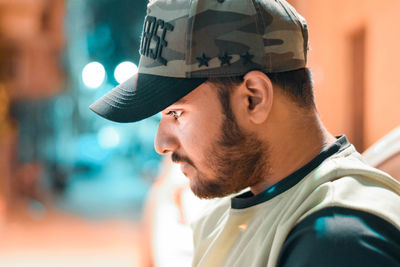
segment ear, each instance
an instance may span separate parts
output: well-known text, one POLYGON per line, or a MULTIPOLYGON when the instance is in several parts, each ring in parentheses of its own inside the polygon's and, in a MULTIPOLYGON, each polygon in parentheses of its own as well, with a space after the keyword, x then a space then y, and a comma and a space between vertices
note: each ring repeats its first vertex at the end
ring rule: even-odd
POLYGON ((242 84, 242 99, 246 101, 245 109, 245 113, 250 121, 256 124, 261 124, 267 119, 272 107, 273 99, 273 88, 271 80, 269 79, 267 75, 259 71, 249 71, 244 77, 244 81, 242 84))

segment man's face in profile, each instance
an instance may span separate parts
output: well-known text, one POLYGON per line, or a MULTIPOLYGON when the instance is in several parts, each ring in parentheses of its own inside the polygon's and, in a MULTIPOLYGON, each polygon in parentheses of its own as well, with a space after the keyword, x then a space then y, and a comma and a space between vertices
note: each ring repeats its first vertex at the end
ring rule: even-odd
POLYGON ((207 198, 222 197, 239 191, 260 182, 265 174, 267 158, 267 146, 257 139, 255 135, 246 133, 240 128, 230 108, 222 107, 220 97, 229 98, 230 94, 222 95, 218 92, 216 87, 208 82, 205 82, 185 97, 163 110, 155 142, 156 151, 161 154, 171 152, 173 161, 180 164, 182 172, 190 179, 190 186, 192 190, 198 197, 207 198))

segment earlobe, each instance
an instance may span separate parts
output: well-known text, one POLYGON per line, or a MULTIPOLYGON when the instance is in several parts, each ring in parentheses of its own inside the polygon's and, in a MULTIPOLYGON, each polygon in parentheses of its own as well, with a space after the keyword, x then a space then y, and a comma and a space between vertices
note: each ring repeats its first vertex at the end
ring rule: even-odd
POLYGON ((244 83, 248 99, 247 114, 250 121, 256 124, 260 124, 264 122, 268 117, 270 111, 272 107, 273 97, 273 89, 272 84, 269 78, 263 73, 259 71, 251 71, 245 75, 244 79, 244 83))

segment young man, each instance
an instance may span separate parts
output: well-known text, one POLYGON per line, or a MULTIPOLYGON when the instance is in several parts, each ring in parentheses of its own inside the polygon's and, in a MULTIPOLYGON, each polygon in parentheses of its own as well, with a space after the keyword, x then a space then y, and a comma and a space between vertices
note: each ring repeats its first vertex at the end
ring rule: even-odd
POLYGON ((155 149, 162 154, 171 153, 173 161, 179 163, 184 174, 189 178, 192 191, 201 198, 218 198, 210 211, 194 225, 195 252, 192 266, 400 266, 400 186, 393 178, 367 165, 344 136, 335 138, 323 127, 315 108, 310 72, 306 67, 308 44, 308 32, 305 20, 284 0, 154 0, 149 2, 142 38, 139 74, 119 86, 92 105, 91 109, 105 118, 120 122, 132 122, 143 119, 161 111, 162 117, 155 142, 155 149), (222 197, 237 193, 248 187, 247 191, 234 197, 222 197))

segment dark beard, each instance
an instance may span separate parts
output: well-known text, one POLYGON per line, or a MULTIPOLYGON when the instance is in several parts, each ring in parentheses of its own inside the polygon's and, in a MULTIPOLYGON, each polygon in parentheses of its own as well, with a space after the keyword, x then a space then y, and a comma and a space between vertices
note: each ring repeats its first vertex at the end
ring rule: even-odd
POLYGON ((215 177, 208 177, 197 169, 198 173, 190 182, 191 189, 195 195, 201 198, 210 198, 223 197, 240 191, 248 187, 253 186, 263 181, 269 171, 268 166, 268 146, 264 144, 253 134, 244 133, 238 125, 230 108, 225 111, 225 117, 221 127, 220 136, 210 148, 206 151, 205 156, 210 169, 214 172, 215 177))

